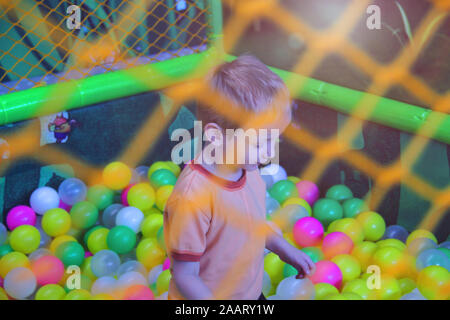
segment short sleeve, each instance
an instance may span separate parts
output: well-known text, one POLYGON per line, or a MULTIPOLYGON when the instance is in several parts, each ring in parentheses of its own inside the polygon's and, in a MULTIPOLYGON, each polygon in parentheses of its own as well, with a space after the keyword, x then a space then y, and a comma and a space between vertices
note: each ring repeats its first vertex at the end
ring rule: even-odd
POLYGON ((210 224, 210 213, 205 210, 203 206, 191 200, 185 198, 189 197, 178 197, 167 203, 164 213, 164 234, 167 250, 173 259, 184 261, 199 261, 206 247, 206 233, 208 232, 210 224))

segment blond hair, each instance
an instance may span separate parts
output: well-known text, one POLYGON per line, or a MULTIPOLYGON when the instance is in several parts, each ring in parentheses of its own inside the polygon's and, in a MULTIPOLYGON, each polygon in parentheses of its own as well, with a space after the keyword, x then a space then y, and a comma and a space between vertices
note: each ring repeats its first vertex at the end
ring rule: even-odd
POLYGON ((203 121, 203 125, 213 122, 216 123, 224 129, 240 127, 236 122, 223 116, 216 108, 226 108, 230 111, 238 113, 240 121, 245 121, 243 114, 249 115, 272 109, 279 113, 285 112, 286 107, 290 107, 290 103, 289 90, 281 78, 256 57, 248 54, 243 54, 231 62, 224 63, 212 69, 209 74, 205 77, 206 83, 210 90, 219 94, 220 101, 214 99, 214 106, 210 106, 203 103, 198 102, 197 117, 203 121))

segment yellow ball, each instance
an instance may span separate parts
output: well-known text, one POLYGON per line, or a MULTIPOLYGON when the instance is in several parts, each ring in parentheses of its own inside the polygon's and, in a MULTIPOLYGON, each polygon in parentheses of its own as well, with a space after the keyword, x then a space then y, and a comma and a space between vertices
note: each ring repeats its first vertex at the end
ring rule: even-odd
POLYGON ((293 198, 288 198, 288 199, 284 201, 281 207, 283 208, 289 205, 296 204, 294 205, 299 205, 305 208, 309 214, 309 216, 312 216, 312 211, 311 207, 307 201, 298 197, 291 197, 293 198))
POLYGON ((354 244, 358 244, 364 240, 364 234, 363 229, 360 223, 356 220, 352 218, 344 218, 335 221, 329 225, 328 232, 342 232, 351 238, 354 244))
POLYGON ((295 184, 301 181, 301 179, 297 177, 293 176, 288 176, 287 179, 288 180, 294 183, 295 184))
POLYGON ((270 252, 264 258, 264 269, 268 274, 271 280, 273 287, 277 287, 276 286, 283 278, 283 269, 285 264, 279 257, 279 256, 274 253, 270 252))
POLYGON ((54 208, 45 212, 42 219, 42 228, 49 236, 54 237, 65 234, 70 230, 71 226, 71 218, 68 212, 63 209, 59 208, 54 208))
POLYGON ((345 284, 342 290, 342 293, 352 293, 356 294, 365 300, 370 300, 372 297, 372 293, 370 289, 368 288, 367 283, 367 279, 365 280, 361 279, 357 278, 359 279, 354 279, 350 281, 345 284))
POLYGON ((158 188, 156 194, 156 205, 159 210, 164 211, 165 206, 167 201, 173 190, 174 186, 172 185, 165 185, 158 188))
POLYGON ((9 241, 11 246, 13 250, 28 254, 34 251, 39 247, 40 241, 41 236, 39 231, 36 227, 29 225, 22 225, 17 227, 11 232, 9 241))
POLYGON ((159 213, 155 213, 149 215, 145 217, 141 225, 141 231, 144 237, 147 238, 153 237, 154 239, 157 235, 157 231, 158 233, 159 228, 163 226, 163 215, 159 213))
POLYGON ((137 247, 136 252, 136 256, 138 261, 142 263, 148 270, 150 270, 157 265, 162 264, 165 258, 165 253, 161 247, 158 244, 157 240, 154 238, 146 238, 141 240, 137 247))
POLYGON ((404 275, 407 270, 407 262, 406 255, 400 250, 394 247, 387 247, 378 248, 374 253, 372 259, 372 264, 379 266, 382 272, 396 277, 404 275))
POLYGON ((402 295, 409 293, 416 288, 416 284, 413 279, 407 278, 398 279, 398 280, 402 293, 402 295))
POLYGON ((129 183, 132 177, 132 173, 129 167, 123 163, 119 162, 112 162, 105 167, 102 174, 103 182, 108 188, 115 190, 119 190, 125 188, 129 183))
POLYGON ((86 276, 90 278, 94 282, 97 278, 93 272, 92 271, 91 266, 92 256, 85 258, 81 266, 81 274, 86 276))
POLYGON ((107 241, 107 237, 110 229, 101 227, 93 231, 89 236, 87 242, 87 246, 89 250, 93 255, 102 250, 104 250, 108 249, 107 241))
POLYGON ((378 248, 389 247, 394 247, 400 250, 400 251, 404 251, 406 249, 406 245, 401 241, 397 239, 386 239, 376 242, 378 247, 378 248))
POLYGON ((344 295, 337 293, 339 294, 332 294, 327 296, 322 300, 350 300, 345 296, 344 295))
POLYGON ((371 262, 371 258, 373 254, 377 248, 377 244, 368 241, 364 241, 355 245, 353 249, 351 254, 358 260, 361 265, 362 270, 366 270, 368 266, 369 266, 371 262))
POLYGON ((418 238, 428 238, 435 242, 436 243, 438 242, 434 234, 429 231, 421 229, 420 229, 413 231, 408 237, 406 243, 407 246, 414 240, 418 238))
POLYGON ((171 164, 170 165, 171 161, 157 161, 150 166, 147 174, 149 179, 154 172, 160 169, 166 169, 172 172, 177 177, 176 170, 173 165, 177 166, 173 163, 171 164))
POLYGON ((339 294, 339 293, 338 289, 334 286, 328 283, 319 283, 315 284, 315 299, 318 300, 324 300, 327 296, 335 294, 339 294))
POLYGON ((75 289, 71 291, 65 296, 64 300, 91 300, 92 298, 92 296, 89 291, 88 291, 84 289, 75 289))
POLYGON ((421 294, 426 298, 430 300, 450 300, 450 273, 443 267, 435 265, 436 266, 429 266, 420 271, 417 281, 417 286, 421 294))
POLYGON ((295 247, 299 249, 301 249, 301 247, 294 241, 292 232, 286 232, 283 234, 283 238, 290 244, 295 247))
POLYGON ((8 295, 7 295, 5 290, 4 289, 0 287, 0 301, 5 300, 9 300, 8 295))
POLYGON ((156 283, 156 287, 158 294, 159 295, 160 295, 165 292, 168 291, 169 287, 169 283, 171 278, 172 277, 169 269, 162 271, 161 273, 158 277, 156 283))
POLYGON ((62 236, 55 237, 50 244, 50 250, 52 253, 56 253, 56 248, 57 250, 58 246, 67 241, 73 241, 77 242, 77 241, 73 236, 65 235, 60 235, 62 236))
POLYGON ((66 292, 62 286, 55 284, 47 284, 40 288, 37 292, 35 296, 35 300, 63 300, 66 295, 66 292))
POLYGON ((400 286, 398 282, 395 278, 388 275, 381 275, 380 284, 380 288, 378 289, 373 289, 375 298, 378 300, 398 300, 402 296, 402 292, 400 286))
MULTIPOLYGON (((178 177, 181 171, 181 168, 176 164, 171 161, 166 161, 165 163, 167 164, 168 170, 172 171, 176 177, 178 177)), ((154 169, 152 173, 155 171, 154 169)))
POLYGON ((7 254, 3 256, 0 260, 0 276, 4 279, 9 272, 10 271, 15 268, 20 267, 24 267, 28 268, 30 267, 30 263, 27 256, 23 253, 14 251, 7 254))
POLYGON ((365 240, 374 241, 381 239, 385 232, 386 226, 385 222, 382 216, 375 212, 370 211, 360 213, 356 216, 356 220, 360 223, 363 229, 364 236, 365 240))
POLYGON ((114 297, 108 294, 104 293, 99 293, 101 294, 94 295, 92 298, 92 300, 115 300, 114 297))
POLYGON ((353 280, 359 277, 361 273, 361 268, 360 264, 356 258, 350 255, 346 254, 341 254, 334 257, 333 257, 331 261, 338 265, 338 266, 342 273, 343 278, 342 279, 343 283, 348 281, 353 280))
POLYGON ((155 192, 152 186, 148 183, 138 183, 130 188, 127 195, 127 200, 130 206, 136 207, 142 211, 148 210, 154 205, 155 201, 155 192))
POLYGON ((349 300, 364 300, 361 296, 355 293, 349 292, 345 293, 341 293, 343 294, 341 295, 349 300))

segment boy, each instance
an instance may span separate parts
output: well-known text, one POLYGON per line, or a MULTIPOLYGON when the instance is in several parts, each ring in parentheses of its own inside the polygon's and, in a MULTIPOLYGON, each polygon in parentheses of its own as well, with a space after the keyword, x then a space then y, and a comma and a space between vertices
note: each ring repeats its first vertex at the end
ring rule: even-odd
POLYGON ((265 129, 271 132, 284 131, 291 121, 290 100, 288 89, 280 78, 254 56, 242 55, 232 62, 219 65, 206 77, 207 89, 214 93, 214 106, 199 107, 198 118, 202 121, 204 136, 216 147, 214 152, 206 152, 207 147, 203 148, 199 156, 185 166, 166 205, 164 212, 164 234, 167 251, 171 262, 172 279, 169 286, 169 299, 264 299, 262 288, 264 257, 264 247, 275 253, 284 261, 297 269, 300 277, 314 273, 314 264, 306 254, 291 245, 265 222, 265 184, 258 171, 258 163, 267 162, 269 156, 260 153, 263 148, 273 150, 276 136, 258 134, 257 142, 246 146, 245 150, 236 150, 236 136, 225 136, 226 129, 251 129, 258 133, 265 129), (245 161, 238 162, 236 156, 226 157, 234 151, 244 153, 245 161), (222 111, 234 115, 234 122, 223 116, 222 111), (257 161, 248 161, 257 152, 257 161), (200 161, 212 157, 217 161, 200 161))

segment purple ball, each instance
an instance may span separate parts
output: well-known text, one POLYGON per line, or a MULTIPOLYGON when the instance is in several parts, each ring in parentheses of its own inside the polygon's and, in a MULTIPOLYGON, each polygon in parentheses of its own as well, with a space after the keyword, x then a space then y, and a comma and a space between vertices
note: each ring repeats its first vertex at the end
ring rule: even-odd
POLYGON ((387 227, 384 234, 382 239, 397 239, 405 243, 409 234, 407 230, 403 227, 399 225, 392 225, 387 227))
POLYGON ((17 227, 23 225, 28 225, 35 226, 36 222, 36 215, 32 208, 31 208, 27 206, 22 205, 12 208, 8 213, 6 219, 6 223, 8 227, 11 231, 15 229, 17 227))

